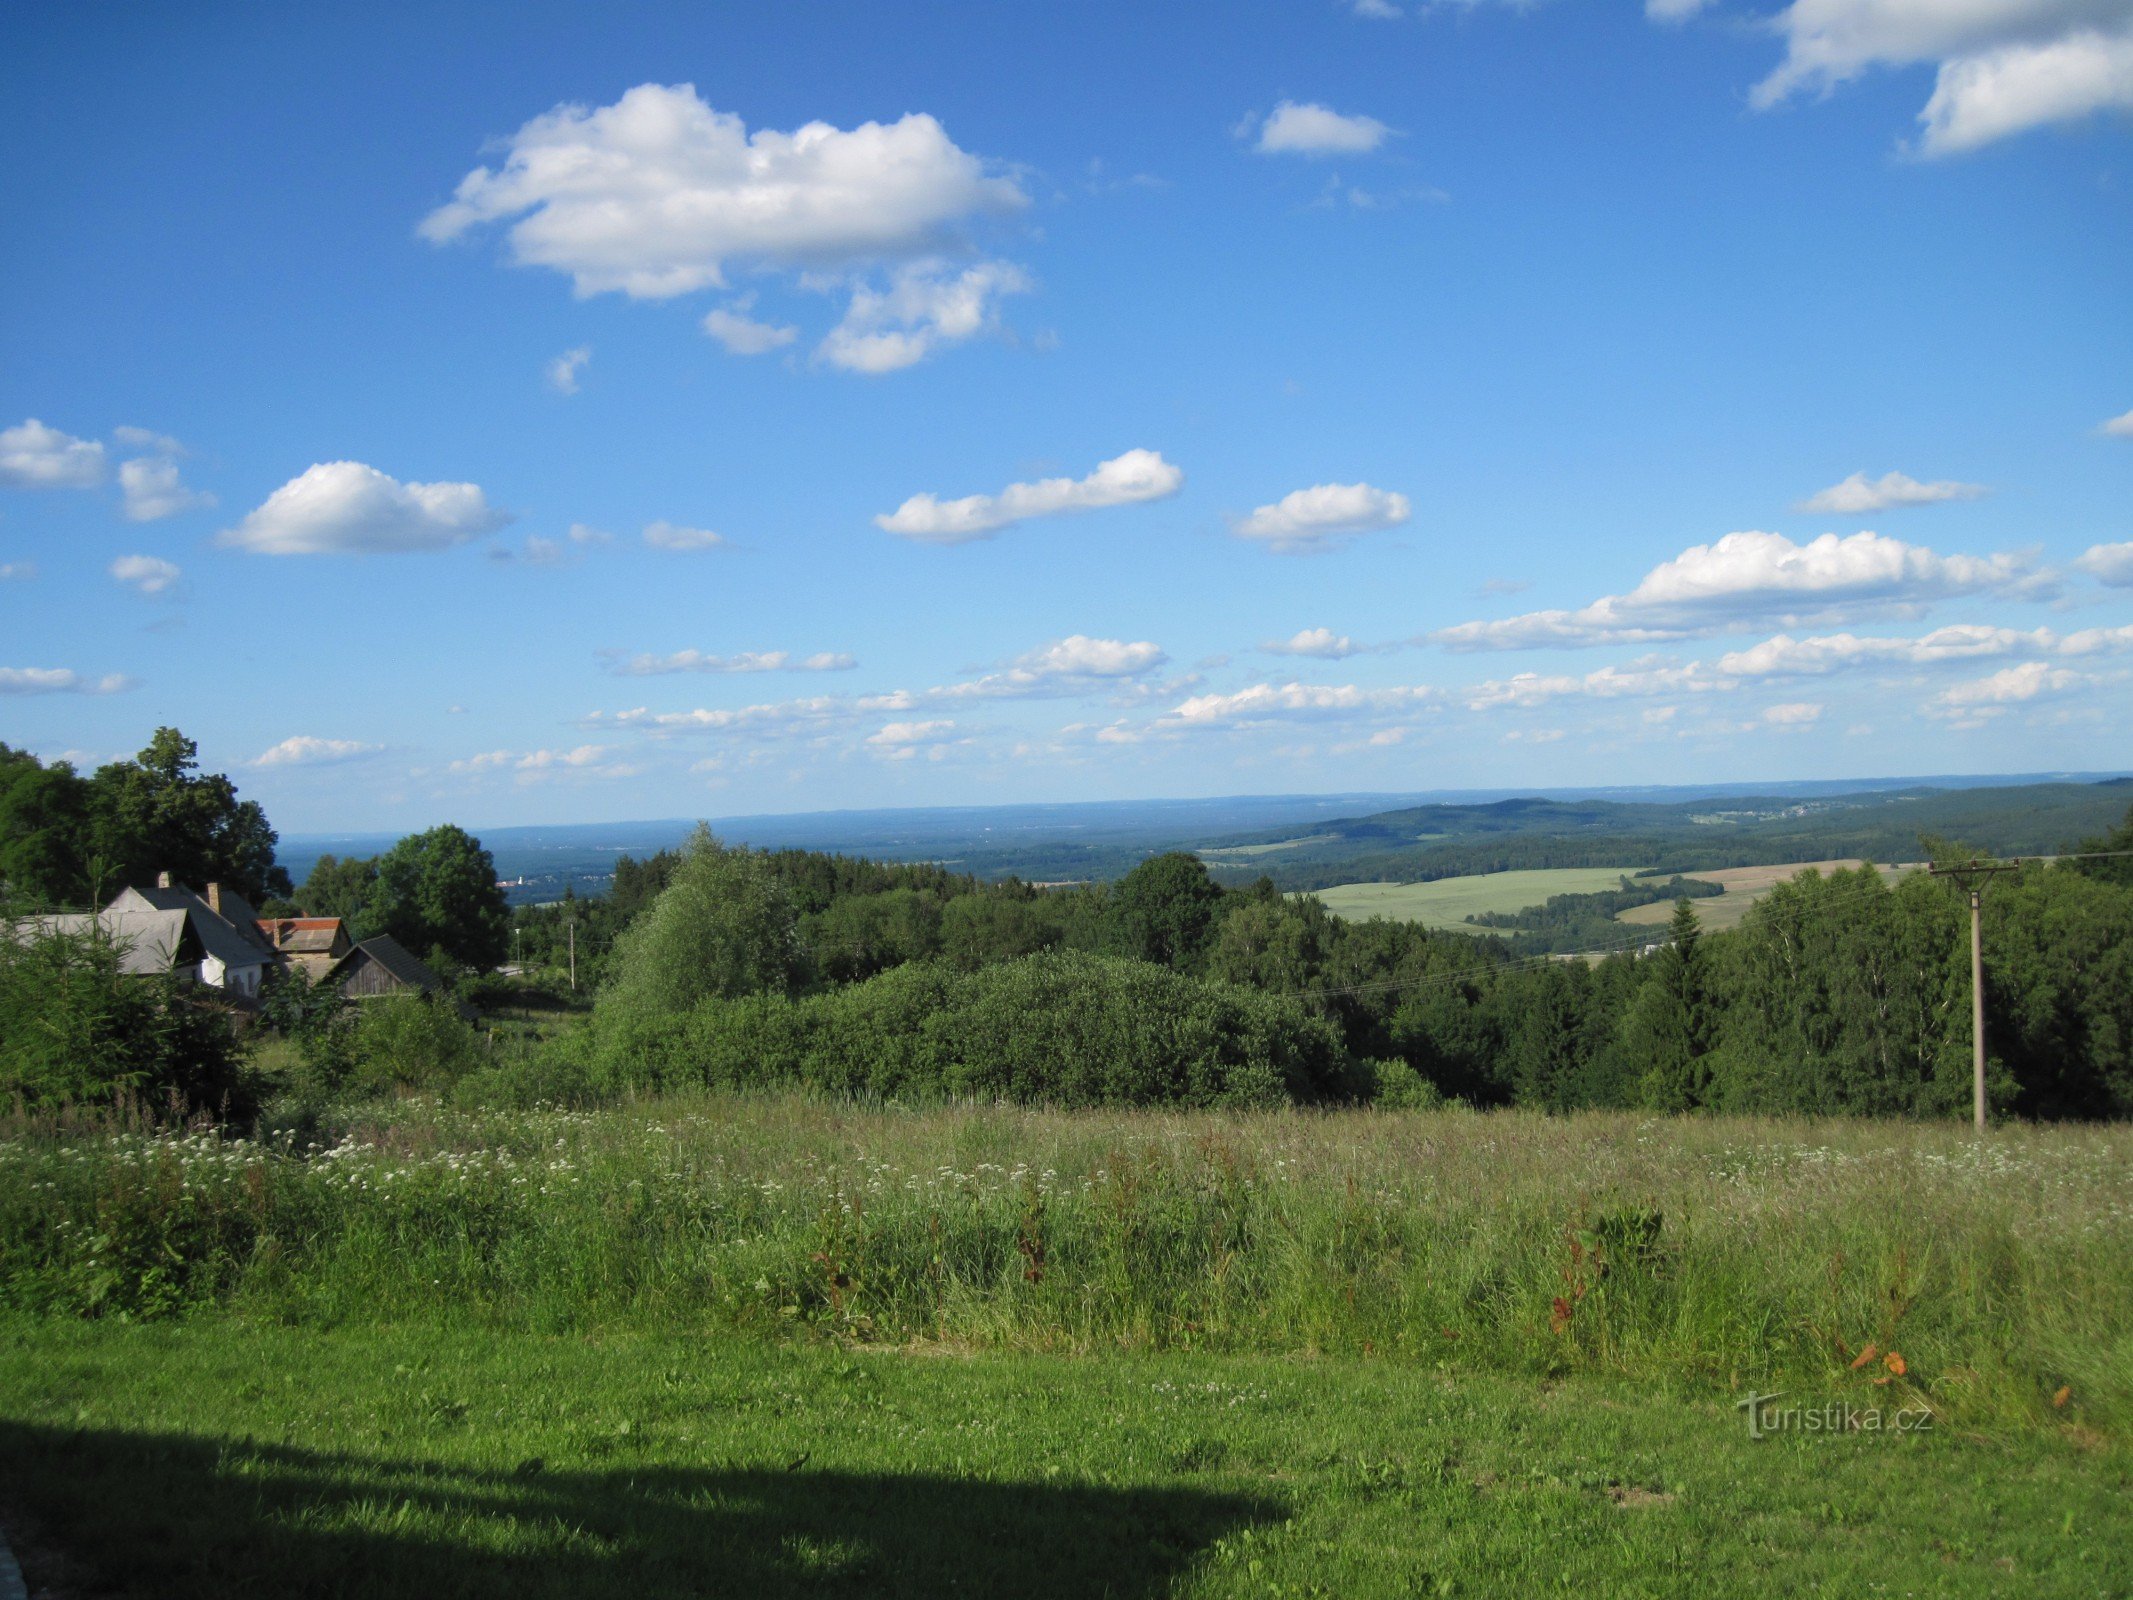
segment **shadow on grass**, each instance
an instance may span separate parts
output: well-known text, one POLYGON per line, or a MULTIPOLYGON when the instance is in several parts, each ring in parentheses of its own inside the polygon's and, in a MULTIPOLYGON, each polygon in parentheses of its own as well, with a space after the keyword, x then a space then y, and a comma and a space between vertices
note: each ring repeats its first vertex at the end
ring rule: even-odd
POLYGON ((0 1495, 32 1520, 40 1538, 93 1575, 69 1591, 91 1594, 541 1597, 764 1595, 1151 1596, 1224 1534, 1280 1514, 1268 1501, 1198 1490, 991 1482, 924 1475, 658 1465, 563 1471, 531 1463, 503 1472, 180 1435, 0 1424, 0 1495))

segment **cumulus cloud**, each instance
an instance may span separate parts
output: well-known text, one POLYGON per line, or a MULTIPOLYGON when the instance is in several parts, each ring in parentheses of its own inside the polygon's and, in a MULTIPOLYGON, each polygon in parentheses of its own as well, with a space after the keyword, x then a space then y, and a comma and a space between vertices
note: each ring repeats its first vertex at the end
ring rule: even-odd
POLYGON ((1430 636, 1448 649, 1465 650, 1567 647, 1674 640, 1722 631, 1763 619, 1787 620, 1862 610, 1915 611, 1934 601, 1969 594, 1993 593, 2034 596, 2047 587, 2025 559, 2005 553, 1984 557, 1946 555, 1867 531, 1844 537, 1827 533, 1803 545, 1777 533, 1749 531, 1728 534, 1711 544, 1695 546, 1654 568, 1628 595, 1608 596, 1576 610, 1544 610, 1502 620, 1459 624, 1430 636))
POLYGON ((1824 706, 1817 703, 1796 702, 1772 705, 1762 710, 1761 719, 1765 724, 1783 728, 1808 726, 1818 721, 1823 714, 1824 706))
POLYGON ((625 761, 613 746, 586 744, 570 749, 494 750, 448 763, 447 772, 462 776, 481 776, 494 773, 509 773, 521 786, 557 778, 621 779, 640 775, 643 766, 625 761))
POLYGON ((934 699, 1065 696, 1111 689, 1167 665, 1168 655, 1153 641, 1130 642, 1076 634, 1060 639, 1019 656, 1003 669, 962 684, 932 691, 934 699))
POLYGON ((701 708, 677 712, 656 712, 642 706, 617 712, 595 712, 583 720, 588 728, 622 728, 660 734, 724 734, 774 739, 818 735, 837 731, 870 716, 915 711, 920 702, 905 690, 886 693, 855 696, 819 696, 733 708, 701 708))
POLYGON ((2133 439, 2133 409, 2111 419, 2099 425, 2099 431, 2106 436, 2133 439))
POLYGON ((1782 633, 1747 649, 1723 655, 1717 669, 1729 677, 1790 677, 1823 675, 1866 664, 1881 663, 1925 665, 2019 654, 2047 654, 2058 648, 2060 642, 2049 628, 2025 631, 1980 624, 1965 624, 1942 627, 1917 638, 1862 636, 1846 633, 1798 638, 1782 633))
POLYGON ((1311 157, 1370 153, 1380 147, 1392 131, 1386 124, 1370 116, 1341 114, 1324 105, 1283 100, 1263 121, 1248 117, 1241 130, 1247 133, 1256 128, 1255 150, 1263 154, 1293 154, 1311 157))
POLYGON ((2089 681, 2083 674, 2040 661, 2005 668, 1988 676, 1956 685, 1940 694, 1935 704, 1944 712, 1953 713, 2025 703, 2079 686, 2089 681))
POLYGON ((135 687, 134 680, 122 674, 108 674, 97 677, 85 676, 71 669, 37 668, 0 668, 0 694, 23 695, 65 693, 99 695, 117 693, 135 687))
POLYGON ((753 319, 747 315, 748 305, 745 301, 733 306, 713 309, 703 317, 701 325, 705 333, 717 341, 731 354, 749 356, 762 354, 795 342, 800 331, 795 327, 777 325, 753 319))
POLYGON ((648 524, 642 531, 644 542, 652 547, 669 551, 688 552, 715 549, 729 542, 721 535, 711 530, 677 524, 661 519, 648 524))
POLYGON ((1409 713, 1439 701, 1439 691, 1426 686, 1398 686, 1367 688, 1355 685, 1316 685, 1292 681, 1285 683, 1260 682, 1235 691, 1191 696, 1149 724, 1117 725, 1105 742, 1128 742, 1150 734, 1241 728, 1285 721, 1339 721, 1409 713))
POLYGON ((931 759, 942 759, 951 745, 970 742, 958 732, 958 726, 952 719, 889 722, 863 741, 877 753, 894 760, 914 759, 922 751, 931 759))
POLYGON ((615 291, 639 298, 662 298, 725 285, 729 265, 823 272, 936 253, 975 218, 1024 208, 1029 199, 1016 179, 954 144, 936 119, 920 112, 843 131, 819 120, 788 132, 748 129, 739 116, 714 110, 688 85, 633 87, 611 106, 560 105, 518 129, 499 168, 479 167, 420 226, 423 237, 445 242, 486 224, 506 221, 515 260, 568 274, 580 296, 615 291))
POLYGON ((178 463, 167 456, 131 458, 121 463, 118 474, 123 497, 124 512, 128 519, 139 522, 158 520, 190 510, 209 507, 216 503, 212 494, 194 490, 183 484, 178 463))
POLYGON ((579 392, 581 373, 592 357, 592 348, 588 345, 581 345, 565 352, 549 362, 546 370, 547 380, 551 388, 563 395, 573 395, 579 392))
POLYGON ((106 469, 105 447, 99 442, 78 438, 48 426, 35 418, 27 418, 23 423, 0 431, 0 485, 23 488, 92 488, 103 482, 106 469))
POLYGON ((927 543, 956 544, 984 538, 1025 519, 1156 500, 1176 494, 1183 484, 1183 473, 1154 450, 1134 449, 1104 462, 1082 479, 1055 478, 1029 483, 1012 483, 996 495, 974 495, 944 502, 931 492, 911 496, 893 512, 876 516, 873 521, 883 530, 927 543))
POLYGON ((108 568, 109 575, 116 581, 145 595, 161 594, 174 587, 182 576, 180 567, 164 559, 146 555, 127 555, 114 560, 108 568))
POLYGON ((2133 542, 2092 545, 2073 565, 2106 585, 2113 587, 2133 587, 2133 542))
POLYGON ((1263 505, 1233 523, 1232 531, 1239 537, 1263 541, 1278 551, 1289 553, 1330 548, 1354 536, 1404 524, 1411 516, 1411 503, 1405 495, 1360 484, 1323 484, 1291 492, 1270 505, 1263 505))
POLYGON ((403 553, 441 550, 500 528, 509 516, 489 506, 480 487, 470 483, 402 483, 362 462, 338 461, 314 465, 278 489, 237 526, 218 535, 218 545, 268 555, 403 553))
POLYGON ((1318 627, 1301 630, 1287 640, 1266 641, 1259 648, 1269 653, 1337 660, 1360 653, 1363 647, 1356 645, 1349 636, 1336 634, 1331 628, 1318 627))
POLYGON ((1679 664, 1647 660, 1619 667, 1609 666, 1583 675, 1522 673, 1506 679, 1483 681, 1461 692, 1468 709, 1478 712, 1508 707, 1528 708, 1572 697, 1606 699, 1731 690, 1737 681, 1703 663, 1679 664))
POLYGON ((802 657, 785 651, 747 652, 724 656, 686 649, 663 655, 644 653, 629 655, 619 652, 603 652, 609 672, 623 676, 651 676, 683 673, 736 674, 771 672, 826 672, 851 670, 858 664, 852 655, 840 652, 820 652, 802 657))
POLYGON ((2133 0, 1859 0, 1794 0, 1774 21, 1786 44, 1786 58, 1752 93, 1758 108, 1769 108, 1798 93, 1827 92, 1877 68, 1929 64, 1937 69, 1934 91, 1919 115, 1921 152, 1932 157, 1963 152, 2034 127, 2072 120, 2103 110, 2133 108, 2133 0))
POLYGON ((178 439, 170 435, 132 425, 121 425, 113 429, 113 438, 122 446, 150 454, 184 458, 189 453, 178 439))
POLYGON ((929 259, 896 267, 885 290, 863 285, 854 290, 845 318, 819 344, 816 354, 830 365, 865 375, 881 375, 914 365, 943 345, 961 342, 999 327, 997 303, 1005 295, 1026 292, 1031 285, 1024 271, 1004 261, 984 261, 960 270, 943 261, 929 259))
POLYGON ((379 744, 350 740, 301 735, 284 739, 264 752, 250 763, 255 769, 288 766, 314 766, 338 764, 376 753, 385 748, 379 744))
POLYGON ((1898 508, 1974 499, 1990 492, 1985 486, 1954 481, 1920 482, 1900 472, 1891 471, 1878 479, 1870 479, 1861 471, 1801 501, 1795 509, 1810 514, 1865 515, 1898 508))

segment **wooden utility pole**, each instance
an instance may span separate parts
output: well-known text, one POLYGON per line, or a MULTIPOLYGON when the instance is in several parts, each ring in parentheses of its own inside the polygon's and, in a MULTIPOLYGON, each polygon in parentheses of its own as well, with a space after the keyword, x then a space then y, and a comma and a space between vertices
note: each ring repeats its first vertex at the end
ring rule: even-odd
POLYGON ((1973 1109, 1975 1129, 1982 1134, 1986 1127, 1986 1048, 1981 919, 1983 880, 1995 873, 2018 871, 2022 863, 2018 859, 2006 862, 1980 861, 1929 867, 1931 876, 1955 878, 1968 892, 1971 917, 1971 946, 1973 1061, 1973 1109))
POLYGON ((576 993, 575 964, 575 919, 573 918, 567 923, 569 958, 569 981, 572 992, 576 993))

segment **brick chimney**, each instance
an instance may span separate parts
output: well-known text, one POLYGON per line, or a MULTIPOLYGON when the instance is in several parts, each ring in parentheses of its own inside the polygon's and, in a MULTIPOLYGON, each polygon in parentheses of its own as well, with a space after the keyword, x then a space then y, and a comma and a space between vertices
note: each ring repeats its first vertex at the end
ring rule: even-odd
POLYGON ((161 889, 167 889, 172 887, 172 874, 166 870, 158 873, 156 886, 161 889))
POLYGON ((222 911, 220 888, 219 882, 211 881, 206 886, 204 896, 211 910, 220 915, 222 911))

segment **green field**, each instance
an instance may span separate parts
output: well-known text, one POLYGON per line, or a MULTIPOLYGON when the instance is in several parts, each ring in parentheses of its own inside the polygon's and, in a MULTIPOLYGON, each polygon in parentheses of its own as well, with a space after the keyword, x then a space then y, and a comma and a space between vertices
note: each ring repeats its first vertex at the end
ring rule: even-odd
POLYGON ((1511 913, 1542 904, 1555 895, 1596 893, 1618 889, 1622 875, 1640 870, 1636 866, 1526 870, 1453 877, 1418 883, 1350 883, 1313 891, 1333 914, 1357 920, 1373 917, 1419 922, 1428 927, 1473 933, 1481 931, 1463 920, 1469 915, 1491 912, 1511 913))
POLYGON ((31 1580, 71 1594, 558 1597, 867 1596, 1190 1597, 1484 1595, 2116 1594, 2133 1582, 2128 1456, 2069 1433, 1986 1438, 1957 1430, 1750 1437, 1729 1397, 1587 1381, 1537 1383, 1367 1359, 918 1352, 737 1339, 696 1330, 503 1336, 412 1327, 314 1332, 209 1319, 176 1326, 0 1324, 0 1489, 31 1580))
POLYGON ((2133 1583, 2133 1128, 2008 1125, 1982 1145, 1955 1123, 1452 1112, 1177 1113, 855 1105, 790 1094, 688 1095, 595 1111, 452 1111, 418 1098, 354 1107, 275 1144, 76 1120, 0 1125, 0 1514, 39 1580, 66 1594, 1192 1596, 1484 1594, 2121 1594, 2133 1583), (1779 1391, 1805 1414, 1888 1420, 1751 1440, 1739 1399, 1779 1391))
MULTIPOLYGON (((1861 864, 1853 859, 1711 870, 1693 874, 1701 879, 1722 884, 1725 894, 1694 901, 1700 926, 1706 931, 1722 931, 1738 927, 1752 907, 1777 885, 1811 869, 1827 875, 1834 870, 1855 868, 1861 864)), ((1626 924, 1662 928, 1673 915, 1673 903, 1663 901, 1618 912, 1615 920, 1626 924)), ((1886 864, 1879 870, 1892 883, 1918 867, 1886 864)))

